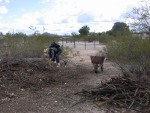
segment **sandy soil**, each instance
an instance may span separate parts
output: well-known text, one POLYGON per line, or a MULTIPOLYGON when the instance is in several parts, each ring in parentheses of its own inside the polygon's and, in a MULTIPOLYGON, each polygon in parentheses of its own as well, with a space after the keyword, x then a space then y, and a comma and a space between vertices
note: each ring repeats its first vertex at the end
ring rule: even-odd
POLYGON ((81 91, 84 89, 89 89, 94 87, 98 85, 103 81, 107 81, 112 77, 120 76, 121 72, 117 66, 109 60, 104 61, 104 72, 100 72, 96 74, 93 72, 93 68, 90 59, 90 55, 96 54, 99 51, 103 49, 106 45, 98 45, 94 48, 93 44, 89 43, 86 49, 84 47, 84 43, 81 43, 74 48, 72 43, 68 43, 64 45, 71 47, 73 50, 74 55, 70 56, 70 59, 68 59, 68 64, 66 67, 62 66, 58 68, 49 67, 45 69, 43 65, 38 60, 32 63, 37 63, 36 68, 31 67, 27 68, 20 66, 19 70, 26 71, 26 72, 18 76, 17 72, 19 71, 14 71, 16 68, 12 71, 6 71, 0 72, 0 78, 7 73, 7 76, 17 76, 19 77, 16 83, 16 78, 12 80, 8 81, 4 83, 0 81, 1 89, 2 91, 5 87, 5 94, 10 94, 5 96, 0 93, 0 113, 107 113, 111 113, 110 109, 108 110, 104 107, 98 107, 91 102, 81 102, 79 96, 74 94, 81 91), (27 77, 21 78, 28 72, 28 80, 27 77), (35 83, 34 84, 30 82, 32 79, 35 83), (23 80, 27 78, 27 81, 23 80), (44 68, 40 69, 39 67, 44 68))

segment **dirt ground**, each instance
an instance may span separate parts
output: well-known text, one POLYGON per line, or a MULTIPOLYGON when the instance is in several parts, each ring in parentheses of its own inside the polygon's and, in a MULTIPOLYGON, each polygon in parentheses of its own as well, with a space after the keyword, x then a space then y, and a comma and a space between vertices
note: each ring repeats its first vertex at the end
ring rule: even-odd
MULTIPOLYGON (((98 45, 94 48, 92 44, 87 45, 86 49, 84 48, 84 44, 79 44, 73 51, 74 55, 70 55, 66 66, 62 65, 61 67, 57 68, 49 65, 46 60, 40 59, 36 59, 18 60, 18 63, 13 63, 9 64, 8 62, 1 63, 0 70, 0 91, 1 89, 0 96, 0 113, 112 113, 111 109, 106 108, 105 106, 101 107, 97 107, 93 102, 82 102, 79 96, 74 94, 85 89, 90 89, 100 85, 100 83, 108 80, 112 77, 121 76, 121 72, 117 66, 112 62, 109 59, 104 62, 104 72, 99 71, 99 73, 94 73, 92 65, 90 61, 90 55, 96 54, 99 51, 106 47, 103 45, 98 45)), ((73 43, 67 43, 66 46, 73 48, 73 43)), ((122 113, 125 113, 127 111, 122 111, 122 113)), ((118 113, 121 113, 119 110, 118 113)))

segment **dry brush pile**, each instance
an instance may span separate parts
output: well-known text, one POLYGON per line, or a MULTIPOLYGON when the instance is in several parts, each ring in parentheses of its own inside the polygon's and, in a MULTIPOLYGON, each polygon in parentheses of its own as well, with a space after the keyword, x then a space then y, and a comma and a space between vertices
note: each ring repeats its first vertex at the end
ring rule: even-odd
POLYGON ((88 101, 92 101, 97 103, 95 104, 99 106, 104 104, 107 105, 115 106, 120 108, 124 108, 133 109, 135 110, 143 113, 150 112, 150 82, 144 82, 134 81, 134 80, 127 77, 116 77, 118 78, 113 78, 109 81, 104 83, 102 81, 101 85, 93 89, 89 90, 84 90, 80 92, 77 93, 78 96, 79 94, 82 98, 82 100, 88 101))

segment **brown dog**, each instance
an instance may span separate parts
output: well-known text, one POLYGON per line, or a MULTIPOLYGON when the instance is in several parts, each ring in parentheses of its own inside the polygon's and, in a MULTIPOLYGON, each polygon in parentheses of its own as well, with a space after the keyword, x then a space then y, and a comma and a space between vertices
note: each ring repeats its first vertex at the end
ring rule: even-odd
POLYGON ((98 67, 102 68, 101 69, 102 72, 103 70, 103 65, 105 57, 106 56, 90 56, 91 60, 92 65, 93 63, 95 73, 99 72, 98 71, 98 67))

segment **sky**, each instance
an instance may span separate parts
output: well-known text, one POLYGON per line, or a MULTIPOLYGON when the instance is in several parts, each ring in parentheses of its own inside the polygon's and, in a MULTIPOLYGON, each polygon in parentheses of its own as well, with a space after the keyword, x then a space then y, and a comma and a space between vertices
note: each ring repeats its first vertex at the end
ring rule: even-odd
POLYGON ((9 32, 10 33, 16 33, 21 32, 27 34, 31 34, 37 31, 40 33, 48 32, 54 34, 62 35, 69 34, 69 35, 74 32, 78 34, 78 31, 81 27, 86 25, 90 27, 90 32, 103 32, 107 31, 111 29, 115 22, 125 22, 124 14, 131 9, 139 4, 139 0, 0 0, 0 31, 4 34, 9 32))

